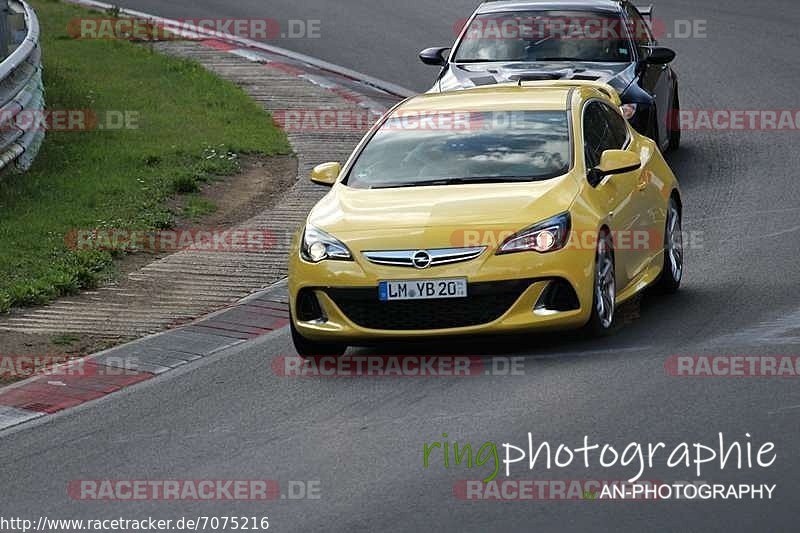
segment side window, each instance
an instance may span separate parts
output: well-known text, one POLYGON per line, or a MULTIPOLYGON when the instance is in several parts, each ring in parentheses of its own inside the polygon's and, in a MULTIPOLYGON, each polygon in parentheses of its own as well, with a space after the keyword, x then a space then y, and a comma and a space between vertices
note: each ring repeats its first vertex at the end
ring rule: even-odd
POLYGON ((600 104, 608 122, 609 126, 610 140, 611 148, 616 149, 623 149, 627 143, 629 134, 627 124, 625 120, 620 113, 615 110, 610 106, 605 104, 600 104))
POLYGON ((593 101, 587 104, 584 110, 583 119, 583 128, 585 151, 586 168, 593 168, 599 164, 603 152, 613 147, 613 141, 609 123, 605 112, 601 104, 593 101))

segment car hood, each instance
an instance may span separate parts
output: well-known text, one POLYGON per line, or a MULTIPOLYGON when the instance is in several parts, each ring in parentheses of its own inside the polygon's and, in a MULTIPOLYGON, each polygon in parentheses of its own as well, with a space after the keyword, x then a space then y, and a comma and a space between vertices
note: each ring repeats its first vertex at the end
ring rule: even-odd
POLYGON ((342 240, 354 250, 381 249, 442 248, 460 245, 464 231, 514 232, 568 210, 578 192, 578 185, 572 174, 539 182, 436 186, 386 189, 355 189, 337 184, 328 195, 321 200, 309 215, 308 222, 342 240))
POLYGON ((431 92, 442 92, 514 81, 514 77, 522 74, 530 76, 540 75, 542 80, 587 80, 607 83, 621 94, 631 84, 635 77, 635 63, 578 62, 547 61, 549 62, 502 62, 459 64, 451 63, 439 81, 431 92))

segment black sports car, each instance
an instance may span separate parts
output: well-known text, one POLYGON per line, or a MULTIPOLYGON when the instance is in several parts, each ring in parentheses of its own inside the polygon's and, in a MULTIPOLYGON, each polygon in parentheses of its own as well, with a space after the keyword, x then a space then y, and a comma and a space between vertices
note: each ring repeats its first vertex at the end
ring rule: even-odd
POLYGON ((620 94, 623 114, 639 132, 654 139, 662 151, 679 148, 680 128, 671 126, 679 110, 678 77, 669 65, 675 57, 675 51, 657 45, 652 26, 652 8, 638 8, 626 0, 534 0, 483 2, 465 23, 453 47, 428 48, 419 54, 425 64, 443 66, 431 93, 518 80, 589 80, 606 82, 620 94))

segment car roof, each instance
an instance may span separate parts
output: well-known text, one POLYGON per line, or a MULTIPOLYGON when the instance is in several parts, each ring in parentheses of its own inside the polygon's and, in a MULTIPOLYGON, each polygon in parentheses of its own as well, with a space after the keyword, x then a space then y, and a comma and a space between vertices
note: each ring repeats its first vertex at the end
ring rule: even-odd
POLYGON ((476 13, 481 14, 504 12, 531 11, 544 10, 561 10, 570 9, 609 12, 621 12, 621 4, 619 0, 560 0, 556 1, 552 0, 499 0, 497 1, 488 1, 483 3, 477 8, 476 13))
POLYGON ((505 84, 439 93, 427 93, 408 99, 396 109, 396 112, 416 112, 491 111, 542 110, 567 110, 567 98, 572 87, 534 87, 520 86, 516 83, 505 84))

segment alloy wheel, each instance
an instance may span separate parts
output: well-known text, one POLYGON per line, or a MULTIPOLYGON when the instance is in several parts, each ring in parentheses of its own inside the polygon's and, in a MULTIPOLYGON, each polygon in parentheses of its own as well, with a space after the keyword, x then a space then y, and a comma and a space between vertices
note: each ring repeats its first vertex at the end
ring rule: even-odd
POLYGON ((616 290, 614 260, 607 234, 599 240, 596 265, 595 300, 596 310, 600 325, 604 328, 609 328, 613 323, 615 308, 616 290))

